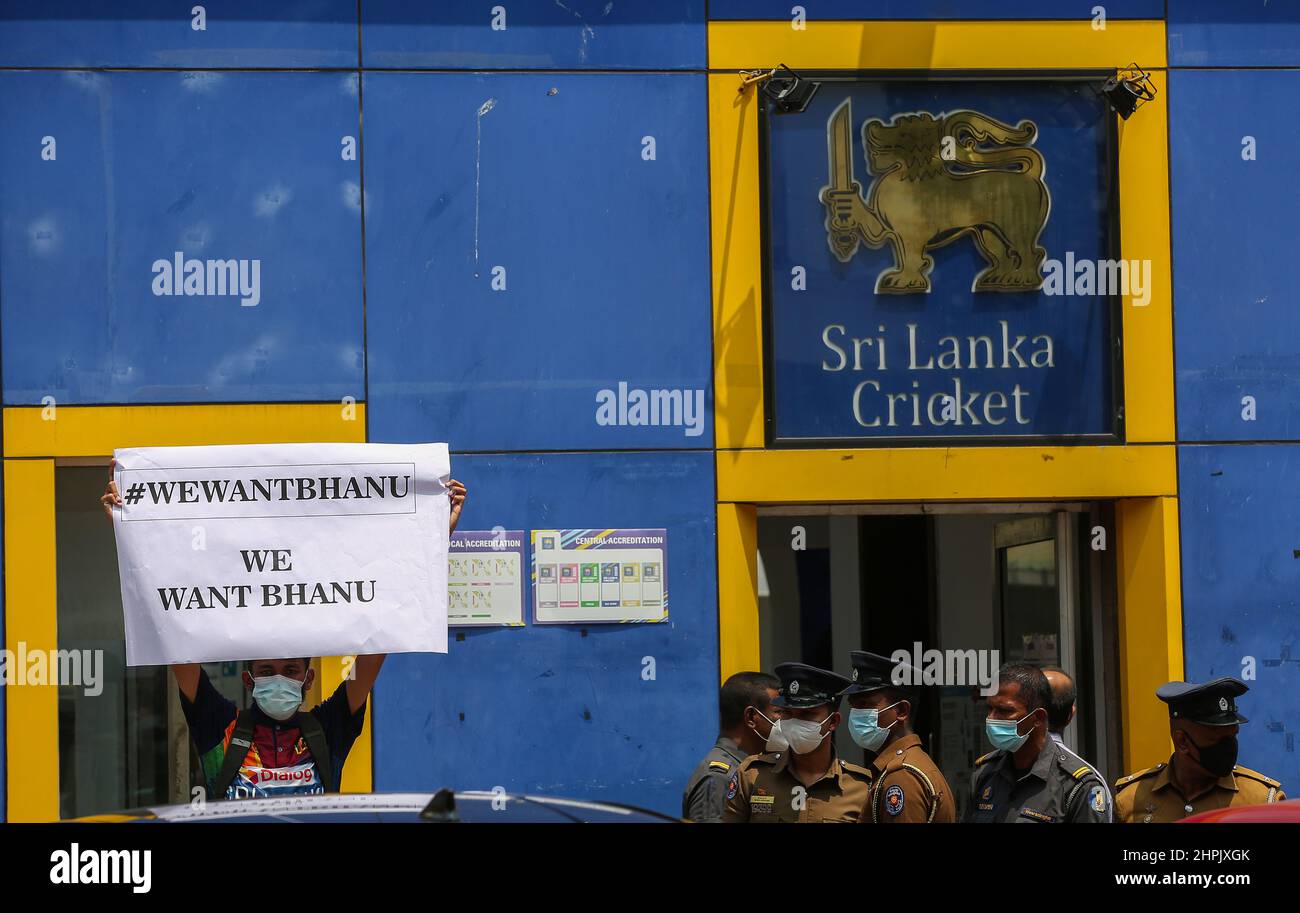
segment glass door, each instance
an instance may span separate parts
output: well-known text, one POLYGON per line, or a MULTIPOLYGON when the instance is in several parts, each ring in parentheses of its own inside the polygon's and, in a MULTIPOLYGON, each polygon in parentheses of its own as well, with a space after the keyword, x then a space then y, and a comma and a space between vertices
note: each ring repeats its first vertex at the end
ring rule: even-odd
MULTIPOLYGON (((1002 662, 1027 662, 1039 665, 1058 665, 1075 680, 1077 690, 1082 693, 1087 683, 1080 680, 1078 664, 1078 573, 1074 524, 1065 510, 1035 515, 999 522, 994 529, 998 639, 1002 662)), ((1067 745, 1076 748, 1076 725, 1073 720, 1063 734, 1067 745)))

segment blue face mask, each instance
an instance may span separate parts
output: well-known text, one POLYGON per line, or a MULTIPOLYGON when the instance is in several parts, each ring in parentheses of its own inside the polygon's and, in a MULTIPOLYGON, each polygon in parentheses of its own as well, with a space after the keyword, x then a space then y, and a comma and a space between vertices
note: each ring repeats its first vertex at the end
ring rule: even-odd
POLYGON ((304 691, 305 683, 282 675, 273 675, 254 679, 253 698, 258 705, 268 716, 281 721, 287 719, 295 713, 304 700, 304 691))
POLYGON ((1021 735, 1017 732, 1020 723, 1032 716, 1032 712, 1019 720, 1004 720, 986 719, 986 734, 993 747, 1013 753, 1021 748, 1026 742, 1032 732, 1021 735))
POLYGON ((879 727, 879 715, 883 712, 897 706, 901 701, 880 710, 851 708, 849 713, 848 722, 851 737, 858 746, 868 751, 877 751, 887 740, 890 728, 897 722, 897 718, 889 726, 879 727))

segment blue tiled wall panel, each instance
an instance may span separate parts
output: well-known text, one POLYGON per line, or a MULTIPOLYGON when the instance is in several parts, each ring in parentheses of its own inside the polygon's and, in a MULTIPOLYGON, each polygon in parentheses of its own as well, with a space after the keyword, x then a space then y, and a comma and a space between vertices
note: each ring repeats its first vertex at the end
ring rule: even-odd
POLYGON ((221 0, 200 4, 187 0, 6 0, 0 4, 0 66, 31 67, 301 68, 306 67, 357 67, 357 6, 355 0, 221 0), (204 7, 205 28, 195 28, 201 22, 192 11, 198 5, 204 7))
POLYGON ((670 69, 705 67, 704 0, 496 0, 460 0, 454 3, 432 3, 421 0, 366 0, 362 6, 362 56, 367 68, 512 69, 670 69), (504 19, 493 10, 504 7, 504 19))
POLYGON ((1300 792, 1300 667, 1300 562, 1293 553, 1300 545, 1300 444, 1185 446, 1179 448, 1185 662, 1186 680, 1198 682, 1225 675, 1243 677, 1243 657, 1254 657, 1258 678, 1246 682, 1252 689, 1238 703, 1249 721, 1240 728, 1240 764, 1282 780, 1291 796, 1300 792))
MULTIPOLYGON (((375 790, 493 789, 630 803, 677 815, 686 778, 716 737, 718 665, 713 467, 709 453, 644 453, 452 456, 452 476, 465 482, 470 493, 461 523, 464 528, 666 527, 669 622, 627 625, 530 625, 524 628, 464 629, 464 642, 452 637, 447 655, 393 655, 386 663, 374 693, 375 790), (654 680, 643 678, 647 657, 654 659, 654 680)), ((384 440, 410 436, 388 427, 371 430, 374 438, 384 440)))
POLYGON ((706 448, 712 444, 709 230, 704 78, 696 75, 366 74, 364 78, 369 389, 371 426, 387 428, 401 440, 447 439, 456 450, 706 448), (705 415, 688 428, 684 408, 657 425, 598 425, 597 396, 602 389, 618 395, 620 381, 631 390, 684 390, 705 415), (642 158, 646 136, 654 137, 655 160, 642 158))
POLYGON ((1174 67, 1223 66, 1238 67, 1261 66, 1300 66, 1300 3, 1272 0, 1168 0, 1168 64, 1174 67))
POLYGON ((710 19, 749 20, 791 20, 793 6, 803 6, 806 20, 1038 20, 1093 19, 1095 6, 1103 5, 1108 19, 1162 19, 1164 15, 1164 0, 1111 0, 1103 3, 1098 0, 805 0, 801 4, 789 0, 709 0, 710 19))
POLYGON ((1283 115, 1300 92, 1300 73, 1255 71, 1176 71, 1171 74, 1170 102, 1172 229, 1179 437, 1183 440, 1279 440, 1300 437, 1300 313, 1295 306, 1295 213, 1300 207, 1300 185, 1293 179, 1300 162, 1300 125, 1283 115), (1256 397, 1256 420, 1242 420, 1244 396, 1256 397), (1243 137, 1255 138, 1256 160, 1243 160, 1243 137))
POLYGON ((364 395, 360 237, 359 161, 343 159, 342 138, 359 133, 356 74, 8 72, 0 75, 0 116, 7 138, 0 151, 0 292, 4 324, 4 402, 34 403, 49 395, 61 403, 323 400, 364 395), (228 269, 207 270, 207 260, 242 260, 246 294, 156 295, 164 274, 154 271, 157 260, 173 262, 176 254, 204 263, 202 285, 191 283, 190 291, 209 292, 228 269), (53 137, 55 160, 42 156, 53 137))

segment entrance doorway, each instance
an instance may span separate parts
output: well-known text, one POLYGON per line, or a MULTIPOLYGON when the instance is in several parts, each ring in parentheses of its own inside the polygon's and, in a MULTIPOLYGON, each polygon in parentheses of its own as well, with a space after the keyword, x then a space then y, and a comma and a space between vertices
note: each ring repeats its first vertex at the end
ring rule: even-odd
MULTIPOLYGON (((887 656, 902 649, 924 668, 935 668, 925 651, 961 651, 996 680, 996 664, 1022 661, 1062 667, 1077 683, 1077 715, 1064 734, 1065 743, 1113 779, 1120 767, 1117 624, 1113 551, 1100 531, 1114 528, 1110 502, 1008 504, 819 505, 758 508, 759 628, 762 667, 767 670, 782 661, 801 661, 849 675, 849 651, 862 649, 887 656)), ((991 748, 984 736, 985 701, 968 679, 923 687, 913 714, 913 727, 955 791, 960 812, 964 809, 973 761, 991 748)), ((863 756, 842 725, 836 736, 841 757, 860 762, 863 756)))

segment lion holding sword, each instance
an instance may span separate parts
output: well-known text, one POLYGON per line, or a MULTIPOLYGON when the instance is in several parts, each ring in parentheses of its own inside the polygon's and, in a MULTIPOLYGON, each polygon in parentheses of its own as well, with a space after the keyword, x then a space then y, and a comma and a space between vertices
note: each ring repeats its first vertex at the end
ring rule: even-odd
POLYGON ((878 275, 875 292, 901 294, 930 291, 931 251, 969 235, 988 266, 974 277, 972 291, 1024 292, 1040 289, 1043 280, 1040 271, 1047 252, 1038 243, 1050 212, 1050 194, 1044 181, 1045 165, 1042 153, 1030 146, 1038 134, 1035 124, 1025 119, 1016 127, 967 109, 937 116, 925 112, 894 115, 888 125, 875 118, 863 124, 862 136, 869 169, 875 178, 864 201, 860 184, 853 179, 850 99, 843 101, 828 120, 829 185, 819 195, 826 209, 829 248, 841 262, 849 262, 861 242, 875 249, 890 244, 895 265, 878 275))

